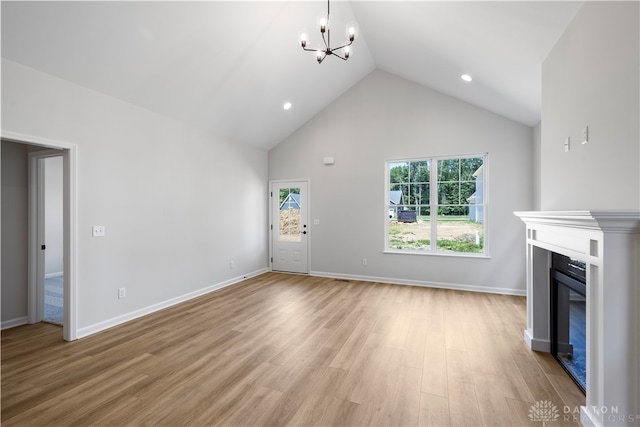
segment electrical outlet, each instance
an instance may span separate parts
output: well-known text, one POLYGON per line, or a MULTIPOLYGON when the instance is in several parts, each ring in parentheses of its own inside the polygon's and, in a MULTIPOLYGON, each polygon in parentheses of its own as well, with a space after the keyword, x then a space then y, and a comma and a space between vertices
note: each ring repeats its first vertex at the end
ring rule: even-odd
POLYGON ((232 269, 236 266, 235 265, 234 261, 230 261, 229 266, 230 269, 232 269))
POLYGON ((118 288, 118 299, 122 299, 126 297, 126 288, 118 288))
POLYGON ((362 260, 362 264, 363 266, 367 266, 368 262, 366 258, 363 258, 362 260))
POLYGON ((92 231, 92 236, 95 237, 104 237, 105 235, 105 226, 93 226, 92 231))
POLYGON ((582 133, 581 140, 582 144, 587 144, 588 142, 588 126, 584 126, 586 127, 582 128, 582 133))

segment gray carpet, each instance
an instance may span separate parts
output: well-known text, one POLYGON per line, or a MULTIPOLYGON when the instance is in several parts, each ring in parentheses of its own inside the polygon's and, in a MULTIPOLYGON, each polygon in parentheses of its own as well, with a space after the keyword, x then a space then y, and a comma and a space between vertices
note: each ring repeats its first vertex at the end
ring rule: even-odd
POLYGON ((43 320, 47 322, 62 325, 63 323, 63 277, 54 277, 50 278, 45 278, 45 307, 43 320))

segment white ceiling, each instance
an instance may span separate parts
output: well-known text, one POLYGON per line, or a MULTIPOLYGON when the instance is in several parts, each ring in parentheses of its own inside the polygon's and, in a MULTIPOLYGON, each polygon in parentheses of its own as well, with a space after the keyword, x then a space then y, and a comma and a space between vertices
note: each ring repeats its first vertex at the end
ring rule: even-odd
POLYGON ((377 68, 440 91, 533 127, 540 119, 541 63, 583 3, 574 1, 422 2, 415 1, 363 2, 331 2, 331 23, 333 42, 343 41, 346 22, 357 22, 359 29, 352 58, 345 62, 331 56, 318 66, 313 53, 303 52, 298 43, 300 33, 307 32, 312 48, 321 42, 315 26, 317 16, 326 11, 326 2, 283 1, 261 2, 2 2, 2 57, 185 122, 204 131, 216 133, 243 144, 268 149, 276 145, 371 71, 377 68), (465 72, 475 77, 472 83, 463 83, 458 76, 465 72), (285 100, 294 103, 291 111, 282 110, 285 100))

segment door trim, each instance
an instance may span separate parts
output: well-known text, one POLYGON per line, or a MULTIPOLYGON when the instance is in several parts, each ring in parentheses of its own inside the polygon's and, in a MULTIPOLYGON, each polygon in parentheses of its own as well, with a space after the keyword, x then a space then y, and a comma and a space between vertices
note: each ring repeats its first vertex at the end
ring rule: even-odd
MULTIPOLYGON (((63 242, 64 272, 64 307, 63 338, 67 341, 77 340, 77 270, 78 266, 77 257, 77 144, 68 143, 9 131, 2 130, 0 134, 2 139, 9 141, 48 148, 62 150, 63 164, 63 219, 64 237, 63 242)), ((30 324, 37 316, 37 298, 37 261, 39 249, 37 238, 37 226, 38 218, 36 194, 37 179, 37 162, 38 156, 34 152, 29 154, 29 230, 28 255, 29 259, 28 284, 28 316, 30 324)))
MULTIPOLYGON (((307 185, 307 223, 309 224, 311 209, 311 183, 309 178, 302 178, 300 179, 291 179, 269 180, 269 192, 268 196, 269 200, 268 207, 269 205, 269 240, 268 267, 269 271, 273 272, 273 227, 274 222, 273 219, 273 203, 275 199, 272 196, 274 184, 293 182, 305 182, 307 185)), ((312 271, 311 264, 311 241, 313 233, 311 231, 311 225, 309 228, 309 233, 307 239, 307 275, 312 271)), ((298 273, 289 273, 292 274, 300 274, 298 273)))

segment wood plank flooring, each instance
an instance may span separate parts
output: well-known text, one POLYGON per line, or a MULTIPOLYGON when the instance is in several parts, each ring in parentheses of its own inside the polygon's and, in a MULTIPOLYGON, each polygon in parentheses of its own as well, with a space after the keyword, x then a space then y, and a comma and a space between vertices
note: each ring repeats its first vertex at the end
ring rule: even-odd
POLYGON ((563 408, 584 405, 584 396, 563 370, 548 354, 531 352, 522 341, 525 324, 525 298, 447 290, 269 273, 75 342, 63 342, 60 327, 46 324, 30 325, 2 331, 1 378, 1 416, 3 425, 216 426, 356 426, 541 425, 528 420, 529 410, 535 401, 548 400, 557 406, 561 418, 553 426, 578 425, 576 420, 565 418, 563 408))

